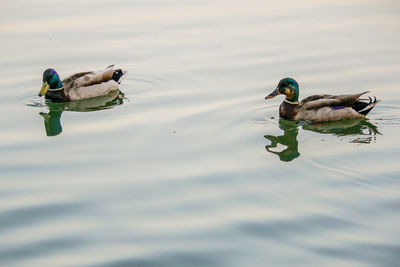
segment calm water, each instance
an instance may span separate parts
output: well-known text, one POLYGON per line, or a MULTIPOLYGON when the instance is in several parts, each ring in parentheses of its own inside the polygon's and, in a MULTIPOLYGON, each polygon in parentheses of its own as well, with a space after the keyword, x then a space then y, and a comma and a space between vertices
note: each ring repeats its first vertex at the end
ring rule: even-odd
POLYGON ((1 1, 0 8, 0 254, 0 266, 266 266, 289 265, 342 266, 397 266, 400 260, 400 92, 400 4, 396 1, 177 1, 82 1, 60 0, 56 1, 1 1), (274 89, 280 79, 289 75, 300 82, 301 97, 318 93, 339 94, 369 90, 382 101, 371 113, 368 120, 318 125, 297 124, 278 120, 278 107, 283 98, 265 101, 264 97, 274 89), (129 74, 120 87, 125 99, 102 98, 70 104, 47 104, 37 97, 43 70, 53 66, 63 78, 75 72, 100 69, 111 64, 125 68, 129 74))

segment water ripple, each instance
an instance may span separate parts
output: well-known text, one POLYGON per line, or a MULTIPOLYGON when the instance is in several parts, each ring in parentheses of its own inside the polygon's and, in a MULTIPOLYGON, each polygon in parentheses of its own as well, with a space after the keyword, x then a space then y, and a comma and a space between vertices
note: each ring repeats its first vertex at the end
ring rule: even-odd
POLYGON ((362 225, 358 223, 347 220, 343 218, 325 215, 310 215, 307 217, 295 217, 285 220, 267 220, 264 222, 256 222, 244 223, 238 226, 238 229, 246 235, 250 235, 264 239, 277 239, 283 242, 292 242, 296 235, 304 235, 308 236, 317 234, 328 231, 336 231, 342 229, 360 228, 362 225), (313 224, 313 228, 309 226, 313 224))
POLYGON ((5 232, 9 231, 14 228, 20 228, 26 226, 32 226, 35 224, 42 223, 50 218, 55 218, 60 219, 64 217, 70 216, 70 212, 84 209, 88 207, 88 206, 81 203, 74 202, 76 203, 59 203, 47 204, 35 206, 31 206, 14 209, 6 211, 2 211, 0 214, 0 232, 5 232))

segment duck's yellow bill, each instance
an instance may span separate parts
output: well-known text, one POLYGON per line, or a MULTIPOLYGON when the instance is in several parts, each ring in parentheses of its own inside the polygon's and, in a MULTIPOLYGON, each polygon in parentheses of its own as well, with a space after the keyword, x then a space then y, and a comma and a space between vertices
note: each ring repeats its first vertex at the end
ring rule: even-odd
POLYGON ((46 82, 48 81, 44 82, 42 86, 38 95, 41 96, 45 95, 49 88, 50 87, 48 83, 46 82))

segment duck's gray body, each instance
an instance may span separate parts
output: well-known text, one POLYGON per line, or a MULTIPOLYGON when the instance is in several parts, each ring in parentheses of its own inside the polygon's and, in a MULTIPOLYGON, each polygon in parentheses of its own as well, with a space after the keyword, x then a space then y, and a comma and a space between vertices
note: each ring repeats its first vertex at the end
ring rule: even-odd
POLYGON ((281 104, 279 110, 280 117, 288 120, 297 121, 301 121, 301 120, 313 122, 335 121, 344 120, 364 118, 378 102, 375 97, 373 101, 371 98, 362 100, 359 98, 368 92, 364 92, 355 94, 335 95, 328 95, 324 94, 318 95, 314 95, 304 98, 302 101, 298 102, 298 86, 297 82, 290 78, 286 78, 281 80, 278 86, 266 99, 268 99, 280 94, 286 94, 286 99, 281 104))
POLYGON ((126 72, 120 69, 114 69, 112 65, 103 70, 88 72, 82 72, 74 74, 60 81, 59 77, 55 70, 51 69, 46 70, 43 76, 44 85, 43 85, 39 95, 45 94, 45 97, 54 101, 70 101, 86 99, 106 95, 109 93, 118 89, 120 83, 125 76, 126 72))

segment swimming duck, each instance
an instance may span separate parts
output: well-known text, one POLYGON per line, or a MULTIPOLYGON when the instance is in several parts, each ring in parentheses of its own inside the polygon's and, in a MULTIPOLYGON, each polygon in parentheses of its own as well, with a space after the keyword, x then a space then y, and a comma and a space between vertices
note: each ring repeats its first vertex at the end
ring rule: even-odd
POLYGON ((302 120, 312 122, 312 123, 317 122, 334 121, 363 118, 369 113, 378 102, 375 97, 373 101, 369 96, 369 100, 359 98, 369 91, 355 94, 337 95, 314 95, 304 98, 302 101, 298 102, 299 92, 299 87, 297 82, 291 78, 283 78, 279 83, 276 89, 272 93, 265 97, 265 99, 269 99, 281 94, 287 95, 285 99, 281 104, 279 110, 280 117, 287 120, 298 121, 302 120))
POLYGON ((48 69, 43 72, 43 84, 38 95, 42 96, 55 102, 64 102, 84 99, 107 95, 109 92, 117 90, 120 83, 127 72, 120 69, 113 69, 114 65, 112 65, 102 70, 91 72, 82 72, 71 75, 61 81, 61 80, 57 72, 53 69, 48 69))

